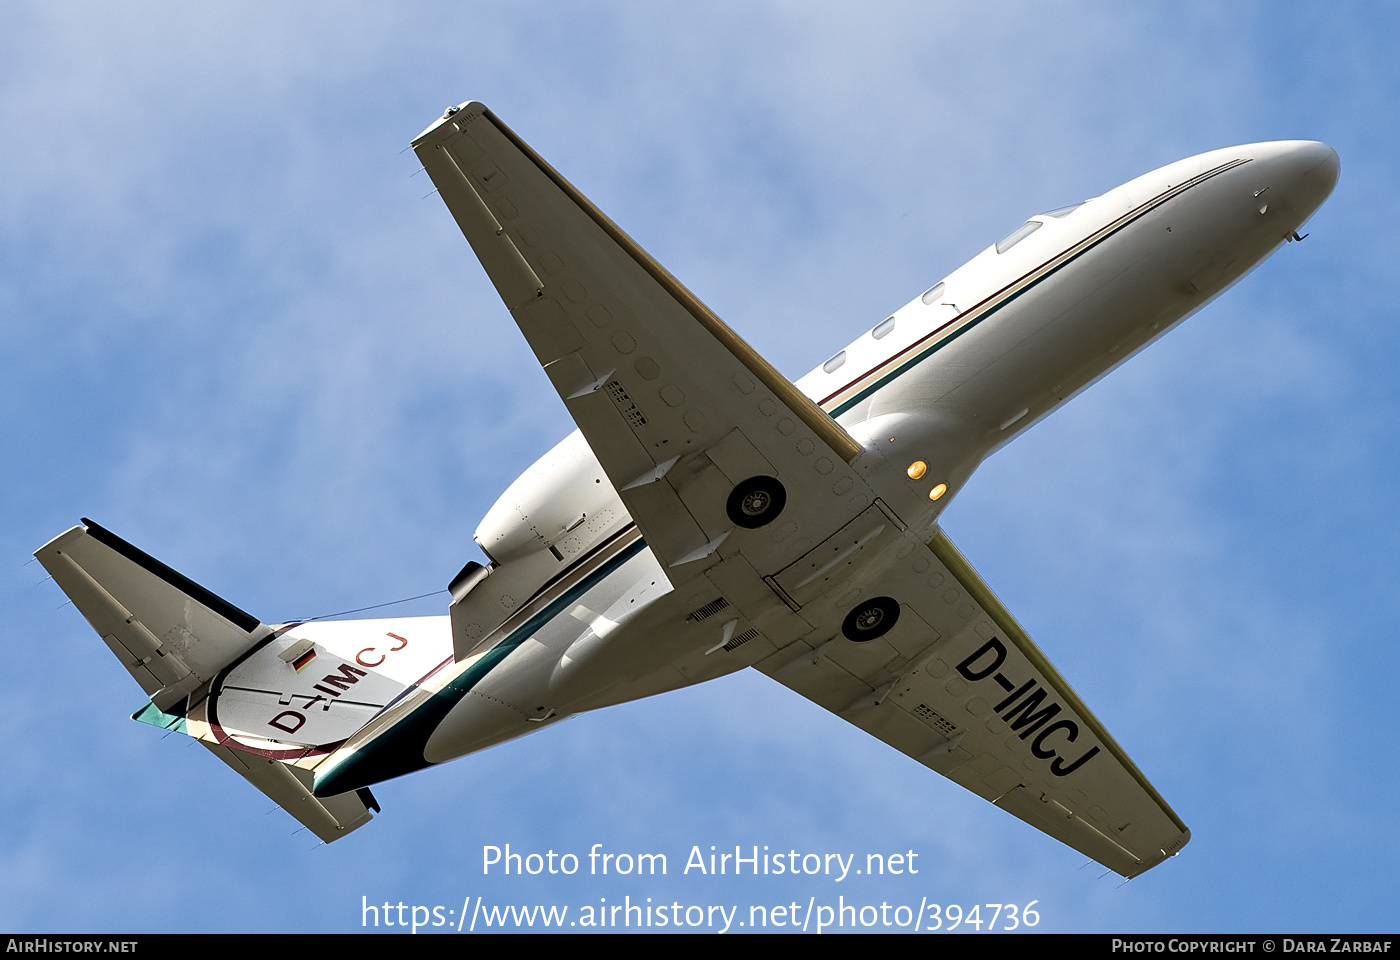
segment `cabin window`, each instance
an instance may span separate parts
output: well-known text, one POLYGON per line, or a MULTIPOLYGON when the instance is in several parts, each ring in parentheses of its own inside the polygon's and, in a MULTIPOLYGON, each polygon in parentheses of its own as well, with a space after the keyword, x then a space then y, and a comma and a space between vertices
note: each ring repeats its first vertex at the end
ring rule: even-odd
POLYGON ((945 289, 945 284, 940 282, 925 292, 921 298, 922 302, 927 305, 932 304, 939 300, 942 296, 945 289))
POLYGON ((1036 231, 1042 226, 1041 222, 1031 219, 1001 241, 996 244, 995 249, 998 254, 1002 254, 1008 251, 1022 240, 1036 231))
POLYGON ((847 353, 843 350, 831 358, 823 364, 823 371, 829 374, 833 373, 845 363, 847 353))
POLYGON ((1052 210, 1040 215, 1041 216, 1055 218, 1062 218, 1082 206, 1083 202, 1072 204, 1073 205, 1066 206, 1052 210))
POLYGON ((895 317, 891 316, 874 327, 871 332, 873 338, 880 339, 887 335, 894 329, 896 322, 895 317))

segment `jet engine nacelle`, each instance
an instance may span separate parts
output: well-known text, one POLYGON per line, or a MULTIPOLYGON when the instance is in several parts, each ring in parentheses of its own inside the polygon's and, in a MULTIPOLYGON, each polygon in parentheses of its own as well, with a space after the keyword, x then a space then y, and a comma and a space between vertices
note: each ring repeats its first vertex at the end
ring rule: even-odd
POLYGON ((576 430, 544 455, 511 484, 486 514, 473 535, 479 547, 499 565, 547 550, 560 560, 575 556, 628 515, 620 499, 581 433, 576 430))

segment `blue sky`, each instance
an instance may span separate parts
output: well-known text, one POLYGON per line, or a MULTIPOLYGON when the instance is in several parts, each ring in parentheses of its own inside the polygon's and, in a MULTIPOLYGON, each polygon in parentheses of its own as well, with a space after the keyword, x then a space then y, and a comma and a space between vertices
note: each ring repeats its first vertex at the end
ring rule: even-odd
MULTIPOLYGON (((348 931, 360 929, 362 898, 411 904, 661 902, 1029 903, 1049 931, 1363 931, 1394 930, 1397 495, 1400 485, 1400 340, 1394 320, 1398 76, 1394 10, 1351 4, 709 4, 701 8, 645 3, 105 5, 73 3, 0 7, 0 560, 0 597, 12 623, 0 693, 0 929, 47 931, 348 931), (547 732, 375 789, 385 813, 349 839, 324 847, 202 749, 127 720, 142 695, 28 554, 87 515, 271 623, 429 592, 477 555, 471 531, 506 483, 571 428, 566 414, 405 144, 451 102, 482 99, 788 375, 796 377, 1033 213, 1089 197, 1168 161, 1229 144, 1290 137, 1326 140, 1342 155, 1342 180, 1303 244, 1289 246, 1216 302, 988 461, 944 517, 952 538, 1194 831, 1193 843, 1175 860, 1128 884, 755 673, 571 720, 547 732), (703 878, 679 872, 693 844, 819 853, 919 852, 917 878, 703 878), (483 844, 522 850, 665 852, 667 878, 481 876, 483 844)), ((394 611, 442 613, 438 599, 394 611)))

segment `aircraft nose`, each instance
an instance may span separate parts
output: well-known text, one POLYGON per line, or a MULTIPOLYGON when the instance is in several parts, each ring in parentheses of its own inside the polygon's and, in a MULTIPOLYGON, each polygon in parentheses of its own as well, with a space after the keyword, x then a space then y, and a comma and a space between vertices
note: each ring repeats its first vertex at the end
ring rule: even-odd
POLYGON ((1300 223, 1308 218, 1331 194, 1339 178, 1340 160, 1336 151, 1324 143, 1313 141, 1283 141, 1261 145, 1261 159, 1268 170, 1270 184, 1296 208, 1300 215, 1300 223))

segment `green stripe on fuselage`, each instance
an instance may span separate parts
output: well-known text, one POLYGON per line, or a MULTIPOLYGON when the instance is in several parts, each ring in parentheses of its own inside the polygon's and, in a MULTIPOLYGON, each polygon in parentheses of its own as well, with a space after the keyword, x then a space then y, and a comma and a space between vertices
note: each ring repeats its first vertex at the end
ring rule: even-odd
POLYGON ((1072 263, 1129 225, 1129 221, 1059 265, 1029 283, 1025 287, 966 322, 887 374, 883 375, 848 399, 827 412, 832 418, 838 417, 912 369, 924 360, 968 331, 979 325, 998 311, 1072 263))
POLYGON ((646 548, 645 540, 639 538, 616 556, 551 602, 424 702, 379 735, 338 761, 327 771, 317 770, 313 794, 319 797, 332 796, 415 771, 431 765, 424 757, 426 743, 441 722, 464 696, 522 643, 574 603, 584 594, 646 548))
POLYGON ((1130 213, 1123 222, 1061 263, 1030 282, 1022 289, 996 304, 936 341, 914 357, 860 390, 851 398, 826 411, 833 419, 848 411, 880 389, 887 385, 969 330, 978 325, 998 311, 1045 280, 1054 275, 1166 202, 1179 196, 1193 187, 1246 162, 1237 160, 1203 173, 1193 179, 1168 190, 1144 204, 1136 213, 1130 213))

